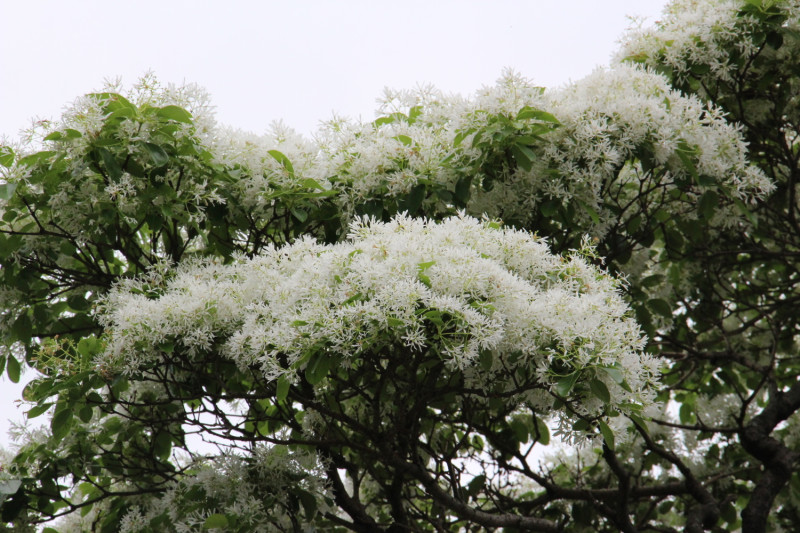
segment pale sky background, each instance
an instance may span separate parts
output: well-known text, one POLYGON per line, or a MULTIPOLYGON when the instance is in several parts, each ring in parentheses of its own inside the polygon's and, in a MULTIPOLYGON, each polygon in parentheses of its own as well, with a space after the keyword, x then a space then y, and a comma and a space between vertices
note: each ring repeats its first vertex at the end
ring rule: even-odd
MULTIPOLYGON (((0 138, 14 139, 35 119, 54 119, 76 96, 102 88, 105 79, 121 78, 127 87, 150 69, 164 83, 196 83, 210 92, 219 123, 263 134, 273 120, 282 120, 302 134, 312 134, 320 122, 336 115, 373 120, 376 100, 385 86, 401 89, 429 83, 448 93, 472 94, 483 85, 493 84, 507 66, 545 87, 554 88, 587 75, 597 66, 607 64, 630 21, 627 16, 644 17, 649 24, 657 20, 666 0, 572 0, 566 3, 549 0, 408 0, 391 2, 379 0, 212 1, 208 0, 0 0, 0 138)), ((8 418, 23 419, 14 402, 22 390, 3 376, 0 380, 0 446, 7 445, 8 418)))

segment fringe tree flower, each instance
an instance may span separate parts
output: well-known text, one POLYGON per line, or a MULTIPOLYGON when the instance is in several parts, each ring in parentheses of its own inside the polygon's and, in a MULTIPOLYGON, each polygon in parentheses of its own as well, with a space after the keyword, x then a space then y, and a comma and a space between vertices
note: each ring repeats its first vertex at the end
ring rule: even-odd
POLYGON ((216 352, 235 361, 241 368, 259 367, 267 379, 295 382, 304 377, 323 387, 327 373, 385 357, 385 347, 394 345, 396 357, 409 357, 403 353, 422 352, 425 358, 441 359, 451 372, 463 372, 470 387, 497 386, 516 394, 508 374, 523 376, 544 393, 571 401, 563 416, 600 416, 608 406, 628 412, 647 400, 657 372, 655 361, 642 352, 643 338, 620 294, 620 282, 588 262, 578 251, 562 258, 549 252, 546 242, 527 233, 461 215, 439 223, 399 215, 386 224, 363 218, 353 222, 347 242, 326 246, 308 238, 226 266, 212 261, 185 264, 153 294, 152 279, 122 284, 108 296, 102 306, 101 319, 109 334, 101 363, 131 374, 159 365, 177 351, 191 357, 216 352))

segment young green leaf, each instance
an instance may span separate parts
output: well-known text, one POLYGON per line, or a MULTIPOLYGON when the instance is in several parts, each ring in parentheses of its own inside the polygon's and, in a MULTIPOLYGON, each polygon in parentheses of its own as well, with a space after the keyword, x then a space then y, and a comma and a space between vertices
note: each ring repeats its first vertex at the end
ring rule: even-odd
POLYGON ((17 360, 13 355, 9 353, 7 357, 7 361, 6 366, 7 374, 10 380, 14 383, 18 383, 20 379, 20 373, 21 371, 20 364, 17 360))
POLYGON ((600 420, 598 422, 602 436, 608 448, 613 451, 615 448, 615 437, 613 432, 607 424, 604 421, 600 420))
POLYGON ((29 420, 37 417, 49 410, 53 403, 44 403, 35 406, 26 412, 26 416, 29 420))
POLYGON ((529 432, 527 426, 522 420, 516 418, 511 420, 510 425, 512 431, 516 440, 520 443, 524 443, 528 441, 529 436, 529 432))
POLYGON ((0 166, 8 168, 12 166, 15 158, 15 154, 11 147, 3 145, 0 148, 0 166))
POLYGON ((268 153, 286 169, 290 176, 294 176, 294 171, 293 166, 291 162, 287 156, 281 152, 277 150, 269 150, 268 153))
POLYGON ((169 105, 159 109, 156 114, 161 118, 172 120, 184 123, 191 123, 192 117, 190 113, 183 108, 173 105, 169 105))
POLYGON ((564 397, 568 396, 578 378, 578 374, 579 373, 575 372, 567 376, 562 377, 556 382, 555 389, 556 392, 559 396, 564 397))
POLYGON ((527 146, 515 143, 511 145, 511 151, 518 165, 526 171, 530 171, 532 169, 532 165, 536 158, 536 154, 527 146))
POLYGON ((294 492, 300 501, 303 508, 306 519, 312 519, 317 514, 318 506, 317 501, 314 495, 307 491, 302 489, 295 489, 294 492))
POLYGON ((161 147, 154 143, 144 142, 142 144, 148 153, 152 162, 155 167, 160 167, 164 165, 169 161, 169 157, 167 153, 161 147))
POLYGON ((543 445, 549 445, 550 441, 550 434, 549 429, 545 422, 541 418, 537 417, 535 418, 536 430, 536 440, 543 445))
POLYGON ((10 200, 14 193, 17 187, 17 183, 5 183, 0 185, 0 199, 5 200, 10 200))
POLYGON ((305 375, 307 380, 311 385, 315 385, 321 382, 328 374, 332 366, 333 366, 334 358, 325 354, 316 354, 316 357, 313 358, 306 368, 305 375))
POLYGON ((226 516, 222 514, 217 513, 209 516, 205 521, 203 525, 203 529, 223 529, 229 527, 229 522, 226 516))
POLYGON ((719 197, 717 193, 712 190, 707 190, 700 199, 698 205, 698 211, 701 216, 706 219, 710 219, 713 215, 718 205, 719 197))
POLYGON ((610 393, 605 383, 598 379, 594 379, 590 381, 590 388, 593 394, 606 404, 610 403, 611 399, 610 393))
POLYGON ((283 401, 287 398, 290 386, 289 380, 286 377, 282 376, 277 380, 276 387, 276 398, 278 402, 283 401))
POLYGON ((560 124, 560 121, 555 116, 550 113, 527 106, 524 106, 517 114, 516 119, 521 120, 532 119, 555 124, 560 124))
POLYGON ((292 208, 291 211, 292 215, 301 223, 305 222, 308 218, 308 214, 305 210, 298 208, 292 208))

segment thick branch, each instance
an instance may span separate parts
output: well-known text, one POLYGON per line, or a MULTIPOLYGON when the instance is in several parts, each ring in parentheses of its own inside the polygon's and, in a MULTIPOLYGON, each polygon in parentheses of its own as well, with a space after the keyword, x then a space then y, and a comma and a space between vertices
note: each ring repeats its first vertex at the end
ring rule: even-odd
POLYGON ((770 435, 776 425, 796 412, 800 407, 800 380, 786 392, 775 391, 771 396, 769 403, 760 414, 756 416, 745 425, 740 433, 740 440, 745 450, 761 462, 765 469, 765 473, 758 481, 747 505, 742 513, 743 533, 765 533, 768 519, 775 498, 789 480, 796 464, 800 458, 800 454, 789 449, 770 435))

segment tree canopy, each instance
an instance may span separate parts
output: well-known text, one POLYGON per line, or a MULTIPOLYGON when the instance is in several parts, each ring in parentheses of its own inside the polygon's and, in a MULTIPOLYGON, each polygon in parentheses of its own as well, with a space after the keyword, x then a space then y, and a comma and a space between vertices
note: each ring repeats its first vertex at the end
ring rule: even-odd
POLYGON ((798 309, 800 236, 800 3, 796 0, 681 0, 671 3, 660 23, 627 34, 615 63, 561 89, 545 91, 512 72, 470 98, 446 96, 432 89, 389 93, 372 123, 332 120, 309 140, 280 125, 259 137, 216 125, 204 92, 195 87, 163 87, 147 76, 129 91, 116 87, 78 99, 57 123, 45 123, 28 141, 0 147, 0 368, 15 382, 24 364, 37 373, 23 393, 28 418, 48 417, 48 425, 20 433, 15 448, 0 455, 0 527, 49 531, 553 531, 792 531, 800 521, 798 309))

